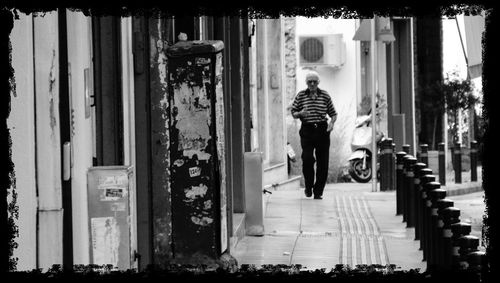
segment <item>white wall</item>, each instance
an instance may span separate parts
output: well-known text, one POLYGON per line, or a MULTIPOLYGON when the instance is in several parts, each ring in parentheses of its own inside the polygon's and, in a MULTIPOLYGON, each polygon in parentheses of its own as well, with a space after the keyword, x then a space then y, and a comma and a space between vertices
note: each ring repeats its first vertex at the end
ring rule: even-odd
MULTIPOLYGON (((130 243, 131 253, 137 250, 137 210, 136 179, 136 163, 135 140, 135 121, 134 72, 133 62, 132 31, 132 17, 121 18, 121 40, 122 48, 121 52, 122 56, 122 85, 123 105, 124 153, 124 164, 133 167, 133 180, 130 185, 130 210, 131 228, 130 243)), ((132 261, 134 262, 130 268, 137 268, 138 261, 132 261)))
POLYGON ((14 26, 10 38, 12 46, 12 64, 16 86, 16 92, 11 94, 11 111, 7 123, 10 130, 12 142, 12 159, 14 166, 15 180, 17 196, 17 204, 19 208, 19 217, 15 223, 19 230, 19 234, 15 241, 19 247, 13 250, 13 257, 18 258, 17 271, 36 269, 36 211, 37 207, 35 169, 35 144, 34 89, 33 66, 33 23, 32 16, 19 13, 19 20, 14 20, 14 26))
POLYGON ((80 12, 73 12, 67 11, 68 49, 68 63, 69 61, 71 96, 71 106, 73 113, 73 121, 74 128, 71 139, 72 145, 72 197, 73 241, 74 264, 89 264, 89 239, 88 216, 87 187, 87 170, 92 164, 92 122, 90 116, 86 116, 85 101, 85 92, 86 88, 92 89, 91 80, 86 87, 84 77, 85 69, 88 69, 89 77, 92 77, 91 40, 91 23, 90 18, 86 17, 80 12))

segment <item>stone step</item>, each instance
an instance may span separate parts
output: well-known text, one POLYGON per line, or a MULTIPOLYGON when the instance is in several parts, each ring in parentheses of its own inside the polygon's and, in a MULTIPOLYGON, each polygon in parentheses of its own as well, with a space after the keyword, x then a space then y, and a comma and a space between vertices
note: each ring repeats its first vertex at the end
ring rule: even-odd
MULTIPOLYGON (((288 179, 278 183, 266 185, 265 184, 264 189, 272 193, 274 191, 279 191, 277 190, 284 191, 299 190, 300 188, 300 182, 302 178, 302 176, 298 175, 300 176, 292 176, 288 179)), ((266 193, 263 196, 264 215, 267 208, 268 201, 272 194, 266 193)))
POLYGON ((277 163, 279 164, 269 165, 268 166, 264 165, 263 172, 263 185, 279 183, 287 179, 288 179, 287 164, 285 163, 277 163))
POLYGON ((291 176, 287 179, 283 181, 270 184, 266 184, 264 185, 264 189, 265 189, 272 192, 272 191, 281 190, 296 190, 300 189, 300 182, 303 176, 299 175, 294 175, 296 176, 291 176))

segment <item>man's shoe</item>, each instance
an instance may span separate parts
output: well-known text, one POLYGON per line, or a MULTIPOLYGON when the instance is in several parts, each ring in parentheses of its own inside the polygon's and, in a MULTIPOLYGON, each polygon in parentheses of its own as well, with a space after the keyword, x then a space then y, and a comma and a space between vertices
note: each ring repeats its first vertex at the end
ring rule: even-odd
POLYGON ((312 192, 310 191, 305 190, 304 193, 305 191, 305 196, 307 197, 311 197, 312 196, 312 192))
POLYGON ((322 199, 322 196, 314 196, 314 199, 322 199))

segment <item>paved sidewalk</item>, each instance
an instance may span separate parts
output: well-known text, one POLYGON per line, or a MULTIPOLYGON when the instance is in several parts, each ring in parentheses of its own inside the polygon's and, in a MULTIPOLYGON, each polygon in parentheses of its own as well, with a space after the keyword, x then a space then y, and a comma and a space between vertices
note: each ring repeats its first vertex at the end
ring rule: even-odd
MULTIPOLYGON (((232 254, 237 259, 239 264, 252 264, 256 266, 267 264, 301 264, 304 269, 332 269, 337 264, 346 264, 354 267, 359 264, 394 264, 402 270, 415 269, 425 272, 426 262, 422 261, 422 251, 419 250, 420 242, 414 240, 414 228, 407 228, 400 215, 396 217, 396 198, 395 191, 383 192, 371 192, 373 184, 345 183, 328 184, 324 192, 323 201, 305 197, 302 188, 291 190, 274 190, 271 195, 266 195, 266 208, 264 221, 265 235, 261 237, 253 237, 247 236, 240 240, 232 254)), ((446 188, 450 192, 458 187, 449 182, 446 188)), ((481 186, 481 182, 474 182, 476 189, 481 186)))

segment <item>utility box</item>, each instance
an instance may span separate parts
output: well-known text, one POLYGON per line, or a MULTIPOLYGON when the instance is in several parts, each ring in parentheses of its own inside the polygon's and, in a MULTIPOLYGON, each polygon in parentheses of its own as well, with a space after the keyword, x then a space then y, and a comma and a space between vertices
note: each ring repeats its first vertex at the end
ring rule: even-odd
POLYGON ((227 214, 225 158, 224 123, 224 109, 222 79, 222 51, 224 46, 222 41, 180 41, 167 49, 168 67, 168 106, 166 110, 169 116, 171 197, 172 213, 172 235, 173 257, 176 262, 199 262, 197 260, 218 259, 228 246, 227 214))
POLYGON ((112 264, 114 269, 125 270, 133 268, 135 260, 133 256, 135 251, 132 250, 131 237, 134 231, 132 230, 130 209, 131 193, 133 189, 133 169, 129 166, 100 166, 96 167, 90 167, 87 173, 88 189, 87 187, 90 240, 90 264, 105 265, 112 264))

